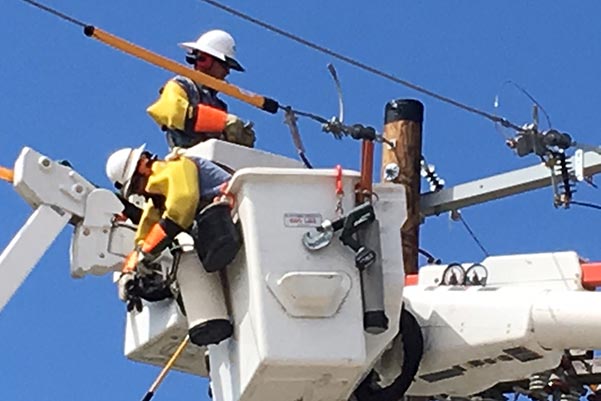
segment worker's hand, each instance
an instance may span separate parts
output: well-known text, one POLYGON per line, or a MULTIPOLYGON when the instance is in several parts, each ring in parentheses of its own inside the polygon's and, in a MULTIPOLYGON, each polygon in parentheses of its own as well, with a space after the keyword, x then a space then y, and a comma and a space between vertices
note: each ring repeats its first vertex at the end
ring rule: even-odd
POLYGON ((255 134, 253 128, 252 129, 253 123, 246 123, 236 116, 228 113, 226 120, 226 124, 224 130, 225 137, 226 141, 249 147, 253 147, 255 142, 255 134))
POLYGON ((140 250, 136 248, 136 249, 131 252, 125 259, 122 268, 122 272, 125 273, 132 273, 136 271, 139 263, 140 263, 141 259, 141 254, 140 250))
POLYGON ((127 304, 127 311, 130 312, 134 310, 134 309, 141 313, 142 309, 142 305, 141 298, 135 294, 139 283, 139 278, 137 278, 134 272, 127 272, 122 274, 118 281, 118 293, 121 300, 127 304))

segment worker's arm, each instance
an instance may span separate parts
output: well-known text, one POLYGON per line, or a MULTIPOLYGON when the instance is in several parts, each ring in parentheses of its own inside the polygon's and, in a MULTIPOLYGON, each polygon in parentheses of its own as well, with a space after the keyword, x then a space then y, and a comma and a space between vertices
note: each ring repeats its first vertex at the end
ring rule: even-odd
POLYGON ((182 231, 190 227, 194 220, 199 201, 199 193, 198 170, 194 162, 186 158, 181 158, 175 161, 165 162, 154 162, 153 167, 153 172, 146 187, 147 193, 163 195, 165 200, 164 210, 159 221, 151 227, 145 238, 141 248, 142 252, 155 255, 159 253, 172 242, 174 237, 182 231))
POLYGON ((122 273, 131 273, 135 271, 139 262, 140 262, 141 258, 140 250, 144 243, 144 241, 152 227, 159 222, 161 215, 160 211, 154 206, 153 202, 150 198, 145 205, 137 229, 134 240, 135 244, 135 248, 126 258, 122 267, 122 273))
POLYGON ((140 221, 138 225, 135 237, 135 244, 141 246, 148 233, 153 225, 159 221, 161 217, 161 213, 159 209, 155 207, 151 198, 145 204, 140 221))
POLYGON ((170 80, 162 89, 158 100, 148 107, 147 111, 157 124, 171 129, 175 129, 187 132, 220 132, 225 129, 228 116, 226 112, 214 107, 202 104, 192 107, 189 102, 186 92, 176 81, 170 80))
POLYGON ((149 178, 145 190, 149 194, 164 197, 164 207, 160 208, 162 212, 150 200, 145 207, 142 218, 135 237, 137 247, 126 259, 123 268, 123 272, 135 272, 138 262, 146 260, 151 260, 160 254, 173 240, 175 236, 192 225, 199 202, 199 192, 198 171, 195 163, 186 158, 181 158, 174 161, 167 162, 157 161, 152 165, 152 174, 149 178))

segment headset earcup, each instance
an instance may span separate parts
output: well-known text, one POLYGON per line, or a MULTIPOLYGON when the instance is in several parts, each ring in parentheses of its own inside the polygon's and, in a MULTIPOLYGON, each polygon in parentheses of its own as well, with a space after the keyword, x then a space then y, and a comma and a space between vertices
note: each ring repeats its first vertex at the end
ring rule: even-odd
POLYGON ((191 54, 187 54, 186 57, 186 61, 188 64, 195 65, 197 57, 195 55, 191 54))

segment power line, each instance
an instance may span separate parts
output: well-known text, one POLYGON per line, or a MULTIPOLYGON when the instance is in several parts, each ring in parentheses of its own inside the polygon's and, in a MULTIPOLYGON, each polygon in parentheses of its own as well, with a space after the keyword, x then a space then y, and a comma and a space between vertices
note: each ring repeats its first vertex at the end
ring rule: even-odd
POLYGON ((84 28, 88 25, 76 19, 58 11, 54 9, 32 0, 21 0, 38 8, 48 12, 64 20, 72 23, 84 28))
POLYGON ((601 210, 601 205, 599 205, 587 202, 571 201, 570 200, 570 204, 571 204, 579 206, 587 207, 599 210, 601 210))
POLYGON ((522 131, 521 127, 503 118, 462 103, 451 98, 436 93, 432 91, 402 79, 349 57, 307 40, 297 35, 291 33, 241 12, 228 6, 222 4, 214 0, 199 0, 268 30, 283 36, 296 42, 333 57, 363 70, 407 87, 421 93, 464 110, 485 118, 509 128, 522 131))
POLYGON ((543 106, 525 89, 512 80, 506 80, 503 85, 508 84, 512 85, 528 98, 531 101, 541 110, 544 115, 547 122, 548 128, 551 129, 552 125, 551 120, 549 115, 543 106))
POLYGON ((490 256, 489 252, 486 249, 482 244, 470 227, 462 215, 458 210, 456 215, 463 225, 471 237, 484 254, 486 257, 490 256))
MULTIPOLYGON (((440 95, 434 92, 405 80, 399 78, 373 67, 314 43, 243 13, 222 4, 214 0, 200 0, 208 4, 221 9, 231 14, 276 33, 293 40, 301 44, 326 54, 366 71, 412 89, 426 95, 464 110, 488 119, 505 127, 514 129, 518 131, 523 131, 521 127, 503 118, 467 105, 448 97, 440 95)), ((47 6, 33 0, 21 0, 35 7, 50 13, 64 20, 72 23, 81 27, 86 28, 88 24, 67 15, 47 6)), ((298 113, 296 114, 309 116, 315 118, 316 116, 310 113, 298 113)))

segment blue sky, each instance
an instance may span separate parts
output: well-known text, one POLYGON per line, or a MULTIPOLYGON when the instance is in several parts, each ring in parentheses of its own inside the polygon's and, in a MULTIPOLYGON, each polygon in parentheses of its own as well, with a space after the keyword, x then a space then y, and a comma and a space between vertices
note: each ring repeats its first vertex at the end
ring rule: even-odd
MULTIPOLYGON (((520 124, 530 121, 530 102, 510 86, 499 92, 503 81, 514 80, 534 95, 550 114, 554 127, 570 133, 579 142, 599 144, 600 60, 598 17, 601 5, 590 0, 576 3, 502 2, 370 2, 351 1, 254 2, 227 0, 228 5, 414 83, 490 112, 495 95, 501 94, 500 114, 520 124)), ((161 155, 167 150, 162 134, 144 111, 171 74, 84 37, 81 30, 16 0, 5 0, 0 13, 0 117, 0 165, 11 166, 22 147, 29 146, 56 159, 68 159, 88 180, 109 187, 103 170, 106 157, 117 148, 144 143, 161 155)), ((221 28, 230 31, 237 40, 238 58, 248 72, 231 74, 229 81, 298 108, 329 117, 337 113, 337 97, 325 65, 333 61, 342 82, 348 122, 361 122, 382 129, 384 104, 395 98, 418 98, 425 104, 424 153, 450 185, 536 163, 533 157, 520 159, 507 149, 493 123, 369 74, 196 1, 143 0, 90 2, 48 0, 47 4, 168 57, 183 61, 183 52, 175 43, 193 39, 206 29, 221 28)), ((109 277, 69 278, 69 229, 65 229, 0 316, 0 400, 118 399, 133 400, 142 396, 157 374, 159 369, 128 361, 123 356, 124 308, 109 277)), ((593 260, 601 259, 596 228, 601 214, 591 209, 555 210, 550 188, 463 210, 465 217, 491 254, 503 254, 571 250, 593 260)), ((461 226, 442 216, 428 219, 422 228, 421 246, 446 261, 480 261, 483 255, 461 226)), ((339 163, 348 168, 358 168, 359 145, 351 140, 335 141, 311 121, 299 122, 309 159, 318 167, 330 168, 339 163)), ((272 116, 225 96, 232 112, 255 122, 259 148, 294 157, 295 151, 281 115, 272 116)), ((0 249, 4 248, 32 211, 8 185, 0 183, 0 249)), ((206 399, 206 381, 174 372, 167 378, 154 399, 206 399)), ((601 203, 599 191, 580 184, 575 199, 601 203)))

